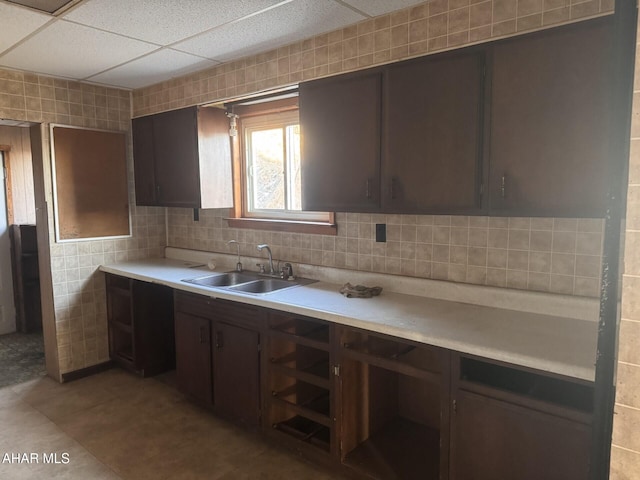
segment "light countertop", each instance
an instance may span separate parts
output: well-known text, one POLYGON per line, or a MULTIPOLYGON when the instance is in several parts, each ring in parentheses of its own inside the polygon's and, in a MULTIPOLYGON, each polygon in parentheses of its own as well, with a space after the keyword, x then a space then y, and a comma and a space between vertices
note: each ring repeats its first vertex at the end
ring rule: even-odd
MULTIPOLYGON (((588 320, 491 307, 385 291, 378 297, 366 299, 347 298, 338 293, 340 285, 326 282, 318 282, 261 295, 248 294, 217 288, 207 288, 181 281, 213 273, 205 267, 192 267, 196 263, 172 259, 147 259, 102 266, 101 271, 165 285, 176 289, 312 317, 492 359, 585 380, 593 381, 597 335, 597 323, 588 320)), ((215 272, 228 272, 229 268, 217 268, 215 272)))

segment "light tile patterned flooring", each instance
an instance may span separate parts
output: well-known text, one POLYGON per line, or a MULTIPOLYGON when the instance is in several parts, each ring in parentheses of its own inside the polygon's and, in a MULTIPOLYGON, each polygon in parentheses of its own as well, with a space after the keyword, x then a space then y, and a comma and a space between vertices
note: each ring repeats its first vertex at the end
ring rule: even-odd
POLYGON ((28 479, 136 479, 204 479, 229 480, 258 479, 262 480, 283 479, 327 480, 339 477, 310 464, 288 452, 267 444, 258 434, 246 431, 217 417, 186 400, 172 385, 172 375, 141 379, 119 369, 114 369, 62 385, 47 377, 0 389, 0 461, 5 460, 5 454, 37 454, 39 463, 0 463, 0 478, 13 480, 28 479), (56 454, 59 462, 67 452, 69 463, 43 464, 44 454, 56 454))

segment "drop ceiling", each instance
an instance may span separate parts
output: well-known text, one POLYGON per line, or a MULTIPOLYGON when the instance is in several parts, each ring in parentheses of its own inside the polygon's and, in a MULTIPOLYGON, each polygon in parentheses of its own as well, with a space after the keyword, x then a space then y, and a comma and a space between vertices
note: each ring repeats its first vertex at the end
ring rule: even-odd
POLYGON ((422 0, 155 0, 0 0, 0 68, 7 68, 122 88, 136 89, 256 53, 269 50, 316 35, 327 32, 376 16, 417 4, 422 0))

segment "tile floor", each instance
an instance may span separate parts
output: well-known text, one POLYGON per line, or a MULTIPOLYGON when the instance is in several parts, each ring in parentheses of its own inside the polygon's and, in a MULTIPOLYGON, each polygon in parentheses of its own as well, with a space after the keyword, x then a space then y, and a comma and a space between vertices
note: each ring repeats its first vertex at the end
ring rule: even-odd
POLYGON ((293 479, 326 480, 339 478, 333 473, 327 472, 300 459, 293 454, 267 444, 257 434, 246 431, 218 418, 188 401, 172 386, 171 375, 145 379, 138 378, 118 368, 65 384, 59 384, 47 377, 0 389, 0 479, 28 479, 213 479, 217 480, 258 479, 293 479), (11 454, 36 454, 38 462, 26 463, 10 462, 11 454), (44 453, 50 461, 52 454, 57 454, 58 463, 44 463, 44 453))
POLYGON ((44 345, 42 332, 26 334, 24 333, 13 333, 4 335, 0 335, 0 387, 24 382, 45 375, 44 345))

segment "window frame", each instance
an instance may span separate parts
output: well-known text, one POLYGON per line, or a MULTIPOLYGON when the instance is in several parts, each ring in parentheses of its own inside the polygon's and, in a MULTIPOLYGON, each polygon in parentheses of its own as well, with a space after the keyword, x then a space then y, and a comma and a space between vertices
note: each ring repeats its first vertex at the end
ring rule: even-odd
POLYGON ((315 233, 329 235, 337 235, 334 212, 309 212, 309 214, 283 214, 263 215, 259 213, 249 212, 248 206, 246 165, 245 156, 246 147, 244 139, 245 131, 245 125, 253 126, 264 125, 277 115, 297 115, 298 109, 298 95, 294 97, 275 100, 268 100, 257 103, 235 104, 228 109, 229 113, 237 114, 237 134, 231 137, 234 185, 234 206, 231 210, 228 220, 230 227, 302 233, 315 233))

